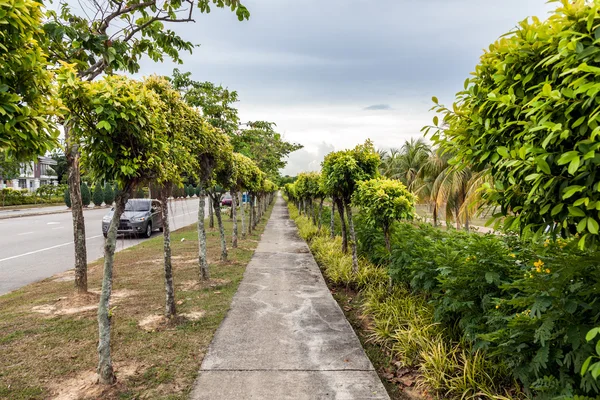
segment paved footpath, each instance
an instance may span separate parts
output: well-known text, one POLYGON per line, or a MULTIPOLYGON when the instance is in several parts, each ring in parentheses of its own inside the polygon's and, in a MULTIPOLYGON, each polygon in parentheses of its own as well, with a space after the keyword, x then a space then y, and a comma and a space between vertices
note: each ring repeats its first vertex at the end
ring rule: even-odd
POLYGON ((278 197, 271 218, 235 296, 230 310, 218 330, 203 361, 191 399, 230 400, 245 399, 268 400, 292 399, 296 400, 333 399, 339 400, 368 399, 389 399, 387 393, 354 332, 327 287, 319 269, 307 245, 299 236, 294 222, 289 219, 287 207, 282 198, 278 197))

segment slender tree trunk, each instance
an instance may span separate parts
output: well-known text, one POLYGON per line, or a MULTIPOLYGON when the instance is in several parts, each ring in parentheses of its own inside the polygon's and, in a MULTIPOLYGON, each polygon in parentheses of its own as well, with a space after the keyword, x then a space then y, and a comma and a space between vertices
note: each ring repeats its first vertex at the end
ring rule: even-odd
POLYGON ((112 365, 110 346, 111 323, 110 308, 110 300, 112 289, 112 280, 114 259, 114 255, 116 247, 117 233, 120 217, 123 212, 128 196, 128 191, 118 193, 115 202, 115 209, 104 246, 104 270, 102 284, 102 288, 97 315, 98 319, 99 333, 99 340, 98 347, 99 361, 97 369, 100 383, 110 385, 115 383, 116 379, 112 365))
POLYGON ((257 212, 255 202, 259 201, 258 200, 258 196, 254 196, 253 194, 252 199, 252 207, 253 221, 253 225, 252 230, 256 229, 257 223, 258 225, 257 212))
POLYGON ((241 230, 242 234, 241 235, 242 239, 245 239, 246 237, 245 218, 244 206, 243 197, 243 192, 240 197, 240 208, 241 226, 241 230))
POLYGON ((455 207, 455 213, 456 225, 456 229, 458 230, 460 229, 459 218, 459 209, 458 205, 456 206, 455 207))
POLYGON ((214 227, 214 209, 213 202, 211 199, 209 202, 209 228, 213 229, 214 227))
POLYGON ((321 198, 320 200, 318 216, 318 229, 321 230, 322 224, 322 216, 323 208, 324 198, 321 198))
POLYGON ((226 243, 225 232, 222 219, 221 210, 219 203, 219 194, 215 193, 211 195, 213 199, 213 204, 216 217, 220 233, 221 247, 221 258, 220 256, 221 261, 227 261, 228 257, 226 243))
POLYGON ((350 236, 350 241, 352 253, 352 273, 357 275, 358 271, 358 267, 357 248, 356 238, 352 214, 351 206, 348 202, 346 205, 345 203, 347 217, 348 219, 348 224, 350 236))
POLYGON ((172 267, 170 230, 168 214, 169 212, 168 196, 170 187, 163 187, 160 191, 160 197, 162 212, 161 217, 163 232, 163 244, 164 262, 165 294, 166 298, 165 307, 165 316, 168 318, 173 318, 176 314, 175 294, 174 291, 172 267))
POLYGON ((331 239, 334 239, 335 235, 335 202, 332 198, 331 210, 330 223, 330 235, 331 239))
POLYGON ((310 203, 312 219, 313 223, 313 225, 317 225, 316 214, 316 212, 314 204, 312 200, 313 199, 311 199, 310 203))
POLYGON ((238 246, 238 233, 237 212, 237 193, 233 190, 231 194, 232 196, 232 207, 231 205, 232 211, 233 227, 232 238, 232 248, 237 248, 238 246))
POLYGON ((341 227, 342 241, 342 251, 345 253, 349 252, 348 251, 348 246, 347 231, 344 212, 344 208, 343 201, 340 199, 335 199, 336 202, 339 216, 340 216, 341 227))
POLYGON ((438 207, 436 203, 433 207, 433 219, 434 227, 437 227, 438 223, 438 207))
POLYGON ((206 195, 203 183, 200 183, 199 206, 197 226, 199 249, 199 277, 201 281, 206 281, 210 279, 210 277, 207 259, 207 249, 205 223, 205 213, 206 195))
POLYGON ((76 145, 71 142, 69 133, 71 127, 67 124, 64 128, 66 145, 65 154, 68 167, 68 181, 71 203, 75 256, 75 286, 78 293, 86 293, 88 288, 87 285, 87 256, 86 241, 85 224, 83 212, 83 205, 81 197, 80 180, 80 170, 79 166, 80 156, 76 145))
POLYGON ((253 213, 252 208, 253 208, 252 204, 253 200, 253 196, 249 194, 248 195, 248 213, 249 217, 248 228, 248 235, 251 235, 252 231, 253 221, 253 213))

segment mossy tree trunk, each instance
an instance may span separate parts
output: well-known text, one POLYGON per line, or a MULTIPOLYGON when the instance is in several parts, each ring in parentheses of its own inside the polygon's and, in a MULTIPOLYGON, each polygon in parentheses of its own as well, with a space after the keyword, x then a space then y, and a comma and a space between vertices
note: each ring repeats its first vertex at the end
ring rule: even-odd
POLYGON ((323 208, 324 198, 321 198, 320 201, 318 215, 318 229, 320 230, 322 226, 322 216, 323 208))
POLYGON ((221 254, 220 261, 227 261, 228 257, 226 240, 224 227, 223 224, 221 210, 219 202, 220 201, 220 197, 218 193, 211 193, 211 197, 213 201, 214 212, 217 220, 218 227, 219 227, 221 246, 221 254))
POLYGON ((161 219, 163 231, 163 245, 164 267, 165 291, 165 316, 170 319, 176 315, 176 310, 175 295, 173 281, 171 249, 171 242, 169 220, 169 208, 168 199, 171 189, 170 185, 160 189, 159 193, 162 211, 161 214, 161 219))
POLYGON ((114 259, 119 221, 124 209, 129 195, 129 191, 119 191, 115 200, 115 209, 108 232, 104 247, 104 267, 101 294, 97 313, 99 330, 99 335, 98 350, 99 360, 97 369, 100 383, 111 385, 115 383, 116 379, 112 364, 110 346, 111 326, 110 303, 110 299, 112 291, 112 283, 114 259))
POLYGON ((245 239, 246 235, 245 218, 244 206, 243 197, 243 192, 240 196, 240 205, 239 210, 240 208, 241 226, 241 235, 242 239, 245 239))
POLYGON ((234 191, 231 192, 232 200, 232 207, 231 205, 232 211, 233 227, 232 232, 232 248, 237 248, 238 246, 238 234, 237 211, 237 193, 234 191))
POLYGON ((66 145, 65 154, 68 167, 68 176, 69 194, 70 198, 73 228, 75 259, 75 286, 78 293, 87 293, 88 288, 87 281, 87 256, 86 241, 85 222, 83 212, 83 204, 81 196, 80 156, 77 146, 73 144, 69 138, 70 125, 65 125, 65 137, 66 145))
POLYGON ((352 211, 351 206, 349 202, 345 202, 346 214, 347 214, 348 224, 350 236, 350 242, 352 254, 352 273, 357 275, 358 271, 358 265, 357 248, 356 237, 354 227, 352 211))
POLYGON ((206 281, 210 279, 207 257, 207 245, 206 241, 205 218, 206 192, 205 194, 204 184, 200 183, 199 200, 199 205, 197 226, 199 250, 199 276, 201 281, 206 281))
POLYGON ((213 229, 214 227, 214 208, 212 200, 210 201, 209 202, 209 228, 213 229))

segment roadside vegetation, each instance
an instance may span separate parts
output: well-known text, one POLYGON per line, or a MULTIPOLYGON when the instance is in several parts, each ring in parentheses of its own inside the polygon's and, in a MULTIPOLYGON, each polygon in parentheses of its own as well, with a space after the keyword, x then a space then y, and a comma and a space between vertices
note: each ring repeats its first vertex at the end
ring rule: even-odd
MULTIPOLYGON (((89 265, 90 292, 85 296, 70 297, 74 271, 55 276, 0 297, 0 351, 2 358, 0 365, 0 397, 14 399, 42 399, 60 395, 76 398, 128 399, 143 398, 186 399, 197 375, 202 359, 214 333, 225 315, 270 214, 270 208, 255 230, 239 241, 236 249, 230 249, 228 262, 220 261, 220 236, 218 230, 208 230, 206 243, 211 280, 198 282, 198 244, 196 228, 188 227, 172 233, 172 266, 178 316, 170 320, 164 317, 163 239, 158 236, 116 254, 114 266, 114 303, 111 308, 113 361, 118 382, 112 386, 97 385, 96 365, 97 327, 96 315, 102 279, 102 259, 89 265)), ((229 233, 232 221, 225 217, 224 225, 229 233)))

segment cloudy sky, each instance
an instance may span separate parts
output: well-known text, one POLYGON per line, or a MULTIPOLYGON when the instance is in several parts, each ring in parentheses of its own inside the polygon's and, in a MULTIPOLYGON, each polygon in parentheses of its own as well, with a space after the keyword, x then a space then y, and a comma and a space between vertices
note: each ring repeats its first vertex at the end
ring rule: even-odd
POLYGON ((450 103, 476 64, 483 49, 526 17, 534 15, 544 18, 553 7, 541 0, 244 0, 251 13, 250 21, 238 22, 234 14, 224 10, 215 10, 209 15, 196 15, 196 24, 181 24, 174 27, 185 39, 200 45, 193 54, 184 56, 184 65, 144 63, 142 74, 170 74, 174 66, 192 73, 195 80, 208 80, 238 91, 240 98, 238 106, 242 120, 267 120, 275 122, 287 140, 302 143, 306 147, 292 155, 284 172, 293 175, 304 170, 317 170, 324 155, 331 151, 352 147, 368 138, 373 140, 378 148, 400 147, 410 137, 421 137, 420 128, 431 121, 431 97, 435 95, 444 103, 450 103))

